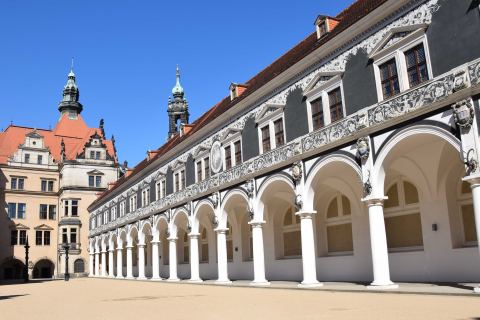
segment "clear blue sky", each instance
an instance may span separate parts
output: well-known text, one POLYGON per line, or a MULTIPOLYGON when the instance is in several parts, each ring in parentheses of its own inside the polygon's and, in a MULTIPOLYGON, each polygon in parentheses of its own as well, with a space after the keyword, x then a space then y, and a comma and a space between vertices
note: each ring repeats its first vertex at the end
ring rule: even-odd
POLYGON ((70 66, 70 57, 75 56, 75 71, 84 109, 82 114, 90 126, 97 126, 100 118, 104 118, 107 135, 115 134, 120 161, 127 160, 132 167, 144 158, 146 150, 155 149, 164 143, 167 132, 167 100, 175 81, 175 66, 179 63, 191 115, 191 122, 228 94, 228 87, 231 82, 245 82, 314 31, 313 21, 318 14, 335 15, 354 0, 244 1, 191 1, 117 0, 53 1, 54 0, 0 1, 0 129, 6 128, 11 121, 18 125, 45 128, 55 125, 59 115, 57 108, 70 66))

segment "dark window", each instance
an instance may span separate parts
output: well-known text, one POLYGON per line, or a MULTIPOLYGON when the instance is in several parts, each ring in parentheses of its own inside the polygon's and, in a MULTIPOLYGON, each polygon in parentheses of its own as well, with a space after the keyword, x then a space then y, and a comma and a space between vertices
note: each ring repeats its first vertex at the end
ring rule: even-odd
POLYGON ((89 187, 95 187, 95 176, 89 176, 89 187))
POLYGON ((204 159, 205 175, 205 179, 209 178, 210 176, 209 159, 209 157, 207 157, 204 159))
POLYGON ((427 68, 425 52, 423 44, 421 44, 409 50, 405 54, 406 62, 407 66, 407 70, 410 86, 410 87, 414 87, 428 80, 428 72, 427 68))
POLYGON ((54 181, 50 181, 52 180, 48 181, 48 186, 47 190, 50 192, 52 192, 54 187, 54 181))
POLYGON ((70 201, 66 200, 64 202, 64 216, 68 216, 69 212, 68 213, 69 209, 69 202, 70 201))
POLYGON ((30 162, 30 154, 25 154, 25 158, 24 156, 25 161, 23 162, 28 163, 30 162))
POLYGON ((329 101, 330 114, 331 118, 331 122, 334 122, 339 120, 343 118, 343 110, 342 101, 341 90, 342 89, 338 88, 328 93, 329 101))
POLYGON ((97 188, 101 187, 101 178, 103 177, 99 176, 96 176, 95 179, 95 185, 97 188))
POLYGON ((17 245, 18 243, 18 234, 17 230, 12 230, 11 233, 11 245, 17 245))
POLYGON ((20 230, 19 233, 19 244, 21 245, 25 245, 26 243, 26 239, 27 235, 26 230, 20 230))
POLYGON ((95 158, 95 152, 94 151, 90 151, 90 158, 93 159, 95 158))
POLYGON ((38 155, 37 158, 37 164, 42 164, 43 160, 43 156, 42 155, 38 155))
POLYGON ((268 127, 268 125, 262 128, 261 129, 262 140, 263 152, 267 152, 271 150, 269 125, 268 127))
POLYGON ((177 173, 179 172, 175 173, 174 177, 175 183, 175 191, 178 191, 179 189, 179 184, 180 186, 179 179, 179 173, 177 173))
POLYGON ((311 112, 312 120, 313 130, 317 130, 323 127, 324 125, 324 118, 323 107, 322 98, 319 98, 311 102, 311 112))
POLYGON ((56 218, 56 205, 49 205, 49 219, 51 220, 55 220, 56 218))
POLYGON ((20 190, 24 190, 24 180, 23 178, 19 178, 18 181, 18 189, 20 190))
POLYGON ((16 218, 17 208, 17 204, 15 203, 8 203, 8 214, 9 218, 14 219, 16 218))
POLYGON ((230 146, 226 146, 225 149, 225 169, 228 170, 232 167, 231 154, 231 148, 230 146))
POLYGON ((50 245, 50 231, 44 231, 44 245, 50 245))
POLYGON ((196 163, 197 169, 197 181, 199 181, 199 182, 203 180, 202 173, 202 165, 201 161, 199 161, 196 163))
POLYGON ((383 64, 379 67, 380 71, 381 81, 382 90, 384 98, 388 98, 400 92, 399 82, 396 63, 395 59, 393 59, 383 64))
POLYGON ((78 259, 74 261, 74 273, 84 273, 85 271, 84 261, 82 259, 78 259))
POLYGON ((162 197, 165 197, 166 195, 166 181, 162 181, 161 183, 162 191, 162 197))
POLYGON ((18 186, 17 182, 18 182, 17 178, 11 178, 11 189, 13 190, 17 189, 17 184, 18 186))
POLYGON ((95 158, 96 160, 100 160, 101 156, 101 154, 98 150, 95 154, 95 158))
POLYGON ((18 203, 17 210, 18 208, 17 214, 17 218, 20 219, 25 219, 26 208, 26 204, 24 203, 18 203))
POLYGON ((68 235, 67 230, 68 229, 64 228, 62 230, 62 242, 63 244, 68 243, 68 235))
POLYGON ((41 231, 36 231, 36 245, 40 245, 39 246, 43 245, 43 232, 41 231))
POLYGON ((72 200, 71 203, 71 215, 74 216, 78 216, 78 200, 72 200))
POLYGON ((284 136, 283 123, 283 119, 281 118, 273 122, 275 123, 274 124, 275 138, 276 147, 278 147, 284 145, 284 136))
POLYGON ((71 229, 70 230, 70 242, 73 243, 77 243, 77 229, 73 228, 71 229))
POLYGON ((238 165, 242 163, 241 142, 240 144, 240 141, 236 141, 234 144, 235 161, 235 165, 238 165))
POLYGON ((41 191, 46 192, 47 190, 47 181, 45 180, 41 180, 41 191))
POLYGON ((185 175, 185 170, 181 170, 180 174, 181 180, 181 185, 182 191, 185 187, 186 183, 185 178, 186 178, 185 175))
POLYGON ((40 219, 47 219, 48 215, 48 205, 44 204, 40 204, 40 219))

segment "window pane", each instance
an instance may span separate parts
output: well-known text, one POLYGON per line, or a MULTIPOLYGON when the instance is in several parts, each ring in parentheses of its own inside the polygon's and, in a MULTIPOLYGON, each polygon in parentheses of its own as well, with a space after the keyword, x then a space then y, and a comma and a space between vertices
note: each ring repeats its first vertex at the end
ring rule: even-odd
POLYGON ((378 67, 380 68, 381 82, 384 98, 388 98, 400 92, 400 90, 397 72, 397 68, 395 58, 378 67))
POLYGON ((94 176, 89 176, 89 187, 94 187, 94 176))
POLYGON ((340 88, 338 88, 328 93, 329 99, 330 112, 331 118, 331 122, 334 122, 339 120, 343 118, 343 110, 341 92, 340 88))
POLYGON ((349 252, 353 251, 353 244, 352 227, 352 223, 347 223, 349 224, 345 224, 330 226, 327 227, 327 235, 328 251, 329 253, 342 252, 349 252))
POLYGON ((11 178, 11 189, 17 189, 17 178, 11 178))
POLYGON ((8 214, 9 218, 14 219, 16 218, 16 214, 17 210, 16 211, 17 205, 16 203, 9 203, 8 206, 8 214))
POLYGON ((44 204, 40 204, 40 219, 47 219, 48 213, 48 206, 44 204))
POLYGON ((270 143, 270 137, 269 126, 264 126, 266 127, 261 128, 262 140, 263 152, 267 152, 270 151, 271 148, 270 143))
POLYGON ((421 44, 406 52, 405 56, 410 87, 414 87, 428 80, 428 73, 426 63, 426 59, 423 44, 421 44))
POLYGON ((462 221, 463 225, 464 235, 465 242, 476 242, 477 240, 476 227, 474 214, 473 205, 469 204, 470 205, 462 205, 461 209, 462 215, 462 221))
POLYGON ((50 205, 49 208, 49 219, 51 220, 55 220, 56 218, 56 205, 50 205))
POLYGON ((21 245, 25 245, 26 243, 26 230, 20 230, 19 233, 19 244, 21 245))
POLYGON ((232 167, 231 154, 231 148, 232 147, 229 146, 225 147, 225 169, 228 170, 232 167))
POLYGON ((329 205, 327 212, 327 218, 331 218, 338 217, 338 208, 337 197, 335 197, 331 202, 329 205))
POLYGON ((18 189, 20 190, 24 190, 24 180, 23 178, 19 178, 18 181, 18 189))
POLYGON ((395 184, 387 191, 387 195, 388 199, 386 201, 385 199, 384 207, 386 208, 390 208, 399 206, 399 201, 397 184, 395 184))
POLYGON ((17 218, 21 219, 25 219, 26 204, 24 203, 18 203, 18 207, 17 218))
POLYGON ((44 231, 44 245, 50 245, 50 231, 44 231))
POLYGON ((418 193, 416 187, 412 184, 408 182, 405 181, 404 183, 405 203, 408 204, 414 204, 419 202, 419 198, 418 193))
POLYGON ((196 163, 197 169, 197 181, 202 181, 203 179, 202 172, 202 168, 201 161, 199 161, 196 163))
POLYGON ((77 230, 75 229, 71 229, 70 232, 70 242, 73 243, 77 243, 77 230))
POLYGON ((71 215, 74 216, 78 216, 78 200, 72 200, 71 203, 71 215))
POLYGON ((385 218, 385 224, 387 239, 387 243, 389 248, 396 248, 418 246, 423 246, 423 241, 421 225, 421 218, 419 213, 405 215, 385 218))
POLYGON ((68 243, 68 235, 67 230, 68 229, 64 228, 62 230, 62 243, 68 243))
POLYGON ((97 176, 95 177, 96 181, 96 187, 101 187, 101 176, 97 176))
POLYGON ((17 236, 18 238, 18 234, 17 230, 12 230, 11 233, 11 245, 17 245, 18 241, 17 236))
POLYGON ((42 245, 43 243, 42 231, 36 231, 36 245, 42 245))
POLYGON ((210 176, 210 170, 209 165, 210 165, 209 161, 209 157, 206 157, 204 160, 205 174, 205 178, 209 178, 210 176))
POLYGON ((37 164, 42 164, 43 160, 43 159, 42 155, 38 155, 37 160, 37 164))
POLYGON ((238 165, 242 163, 241 145, 240 141, 236 141, 234 144, 235 161, 235 165, 238 165))
POLYGON ((279 119, 274 122, 275 139, 276 147, 282 146, 284 143, 284 136, 283 123, 283 119, 279 119))
POLYGON ((51 191, 49 192, 53 191, 54 183, 54 181, 48 181, 48 191, 51 191))
POLYGON ((323 127, 324 125, 324 119, 323 108, 322 97, 311 102, 311 108, 312 120, 313 130, 316 130, 323 127))

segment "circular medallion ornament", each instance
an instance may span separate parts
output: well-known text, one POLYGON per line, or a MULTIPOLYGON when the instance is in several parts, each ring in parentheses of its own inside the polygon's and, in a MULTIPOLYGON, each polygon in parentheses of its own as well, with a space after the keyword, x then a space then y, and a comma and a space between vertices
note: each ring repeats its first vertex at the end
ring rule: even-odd
POLYGON ((211 170, 215 173, 217 173, 221 171, 222 167, 222 150, 220 141, 215 141, 212 146, 211 148, 210 155, 210 164, 211 170))

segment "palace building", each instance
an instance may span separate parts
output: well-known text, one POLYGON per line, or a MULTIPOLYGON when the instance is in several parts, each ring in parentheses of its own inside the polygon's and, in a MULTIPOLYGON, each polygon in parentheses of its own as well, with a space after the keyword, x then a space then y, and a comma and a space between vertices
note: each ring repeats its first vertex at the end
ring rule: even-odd
POLYGON ((266 285, 276 280, 296 281, 303 287, 320 286, 323 281, 351 281, 368 283, 375 288, 394 288, 397 282, 480 282, 480 256, 477 237, 480 225, 480 150, 479 127, 480 69, 480 12, 478 2, 470 0, 358 0, 335 17, 320 15, 315 21, 315 30, 297 45, 244 84, 231 83, 228 95, 195 121, 189 122, 188 107, 177 69, 177 81, 168 104, 169 140, 121 178, 89 207, 90 276, 197 282, 209 279, 225 285, 234 280, 250 280, 252 285, 266 285))
POLYGON ((0 280, 23 279, 25 268, 25 244, 29 244, 28 274, 30 278, 44 278, 61 277, 65 270, 65 253, 64 244, 69 244, 69 272, 77 276, 86 274, 86 263, 88 259, 88 225, 89 217, 87 208, 97 197, 98 193, 107 190, 108 184, 117 180, 119 172, 114 139, 106 139, 102 119, 99 128, 89 128, 81 115, 83 107, 79 100, 79 89, 72 69, 63 91, 63 98, 59 105, 60 118, 53 129, 38 129, 11 125, 0 133, 0 207, 5 209, 5 213, 0 218, 0 280))

